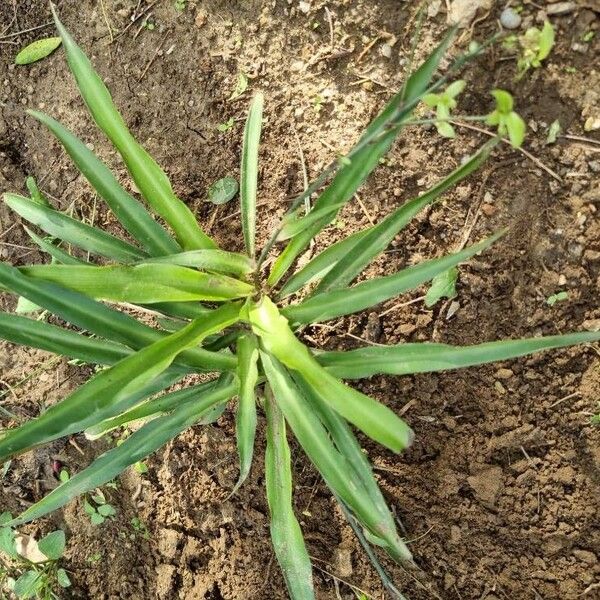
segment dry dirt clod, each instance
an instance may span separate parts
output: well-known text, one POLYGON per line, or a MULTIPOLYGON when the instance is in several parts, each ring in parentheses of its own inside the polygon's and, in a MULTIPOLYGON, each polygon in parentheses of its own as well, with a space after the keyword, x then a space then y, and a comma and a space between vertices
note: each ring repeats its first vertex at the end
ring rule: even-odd
POLYGON ((558 2, 550 4, 546 7, 546 11, 549 16, 555 16, 564 15, 574 11, 577 7, 577 4, 574 2, 558 2))

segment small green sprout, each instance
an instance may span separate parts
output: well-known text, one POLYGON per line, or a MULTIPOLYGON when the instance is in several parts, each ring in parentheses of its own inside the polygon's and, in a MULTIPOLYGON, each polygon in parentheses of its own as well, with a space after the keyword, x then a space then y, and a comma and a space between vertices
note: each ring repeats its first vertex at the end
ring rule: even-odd
POLYGON ((136 534, 140 535, 144 540, 149 540, 151 536, 149 531, 146 525, 139 517, 136 516, 131 519, 131 523, 132 527, 136 534))
POLYGON ((547 136, 546 140, 546 144, 549 145, 556 143, 557 138, 561 131, 561 126, 558 119, 553 121, 549 127, 547 136))
POLYGON ((243 94, 247 90, 248 86, 248 77, 244 72, 240 71, 237 78, 236 85, 230 97, 229 96, 229 101, 235 100, 243 94))
POLYGON ((450 299, 456 297, 456 284, 458 277, 458 269, 454 267, 437 275, 432 280, 431 285, 425 296, 425 305, 429 308, 433 306, 444 297, 450 299))
POLYGON ((325 100, 320 94, 317 94, 313 99, 312 103, 314 111, 318 114, 320 113, 323 107, 325 100))
POLYGON ((532 68, 539 68, 542 62, 549 54, 554 44, 555 38, 555 32, 550 22, 546 21, 541 30, 534 27, 527 30, 524 35, 519 37, 518 40, 521 47, 521 55, 518 60, 517 65, 518 72, 517 79, 521 79, 528 70, 532 68))
POLYGON ((437 117, 436 126, 439 134, 445 137, 451 138, 455 138, 455 130, 449 122, 450 116, 450 111, 454 109, 457 105, 456 98, 464 89, 466 85, 465 80, 457 80, 449 85, 444 92, 438 94, 434 93, 426 94, 423 98, 423 102, 431 108, 435 108, 437 117))
POLYGON ((91 503, 86 497, 84 501, 84 511, 89 517, 92 525, 97 526, 103 524, 107 518, 113 518, 116 514, 116 510, 111 504, 107 503, 104 495, 100 490, 90 496, 91 503))
POLYGON ((569 296, 567 291, 562 291, 551 295, 546 299, 546 303, 550 306, 554 306, 557 302, 568 300, 569 296))
POLYGON ((228 131, 232 129, 234 125, 235 121, 233 117, 231 117, 225 122, 221 123, 217 125, 217 129, 218 131, 223 133, 228 131))
POLYGON ((148 473, 148 467, 146 463, 142 461, 137 461, 139 462, 134 463, 133 467, 136 472, 141 475, 148 473))
POLYGON ((180 12, 182 12, 186 10, 187 6, 187 0, 175 0, 174 5, 175 9, 180 12))
POLYGON ((13 596, 20 599, 37 598, 41 600, 53 600, 59 597, 54 592, 58 587, 65 588, 69 587, 71 583, 66 571, 58 566, 58 562, 63 556, 66 546, 65 533, 61 530, 56 530, 43 537, 38 541, 28 536, 23 536, 7 524, 13 519, 11 513, 5 512, 0 515, 0 597, 5 598, 4 591, 11 591, 13 596), (23 543, 23 538, 28 539, 27 543, 23 543))
POLYGON ((102 560, 103 555, 102 552, 95 552, 87 557, 86 560, 89 564, 94 564, 102 560))
POLYGON ((524 121, 513 109, 514 102, 511 94, 504 90, 496 89, 491 92, 497 102, 494 111, 487 116, 486 121, 487 125, 497 126, 498 134, 502 136, 508 135, 511 145, 517 148, 521 146, 524 140, 526 129, 526 125, 524 121))
POLYGON ((589 43, 594 39, 596 32, 591 30, 583 34, 581 38, 583 42, 588 43, 589 43))

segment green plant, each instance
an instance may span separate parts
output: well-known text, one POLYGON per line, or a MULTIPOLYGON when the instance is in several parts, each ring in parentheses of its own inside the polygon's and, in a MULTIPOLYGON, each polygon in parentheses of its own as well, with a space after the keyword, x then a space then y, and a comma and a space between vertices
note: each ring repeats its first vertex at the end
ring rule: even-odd
POLYGON ((543 60, 548 57, 555 41, 555 34, 553 26, 549 21, 545 21, 541 30, 535 27, 529 28, 522 36, 511 35, 506 37, 504 41, 504 45, 506 49, 511 50, 517 49, 519 53, 517 61, 517 79, 521 79, 531 68, 539 68, 543 60))
MULTIPOLYGON (((301 331, 310 324, 359 312, 448 273, 498 240, 503 231, 456 253, 421 262, 399 272, 353 284, 356 278, 389 244, 420 210, 436 202, 445 191, 471 174, 487 159, 498 140, 492 140, 425 193, 401 205, 383 220, 334 244, 294 271, 292 266, 317 234, 330 224, 385 155, 426 94, 438 93, 455 71, 485 48, 477 45, 456 60, 444 76, 434 80, 434 74, 452 39, 452 30, 385 107, 346 156, 334 160, 294 203, 260 251, 256 252, 256 209, 259 141, 262 123, 262 96, 253 99, 245 125, 240 176, 241 220, 245 254, 223 251, 206 235, 188 207, 175 195, 165 173, 131 135, 98 74, 60 22, 56 19, 69 64, 92 116, 120 154, 147 205, 171 228, 173 235, 127 192, 87 147, 54 119, 35 110, 29 113, 53 131, 75 163, 131 236, 132 244, 22 196, 7 193, 4 200, 14 211, 46 232, 101 259, 101 264, 80 259, 53 245, 43 247, 59 264, 15 267, 0 263, 0 285, 53 313, 79 331, 0 312, 0 335, 11 342, 31 345, 104 367, 86 383, 36 418, 6 432, 0 440, 0 460, 82 430, 92 439, 137 420, 142 426, 10 522, 13 526, 37 519, 113 479, 189 427, 214 422, 236 396, 236 433, 240 464, 239 487, 250 473, 260 404, 266 417, 266 486, 273 544, 292 598, 306 600, 313 598, 310 560, 292 504, 292 468, 286 429, 290 429, 333 493, 371 560, 377 562, 372 546, 377 546, 398 562, 412 559, 350 425, 393 451, 402 451, 414 439, 411 428, 387 407, 343 382, 380 373, 396 375, 452 369, 512 358, 547 349, 598 340, 600 333, 587 332, 457 347, 442 344, 414 343, 325 352, 304 345, 301 331), (121 309, 120 303, 136 304, 158 316, 154 328, 121 309), (168 392, 171 385, 195 373, 219 373, 207 382, 168 392), (285 245, 268 270, 267 260, 278 243, 285 245), (306 212, 306 200, 318 192, 314 205, 306 212)), ((496 125, 513 112, 499 112, 496 125)), ((90 504, 98 514, 103 503, 90 504)))
POLYGON ((116 511, 114 507, 106 501, 106 498, 101 490, 97 490, 95 494, 90 494, 90 501, 86 497, 83 504, 85 513, 87 514, 90 519, 91 524, 95 526, 103 524, 107 519, 112 518, 116 515, 116 511))
POLYGON ((4 512, 0 517, 0 597, 5 598, 4 593, 10 592, 15 597, 20 599, 35 598, 42 600, 51 600, 59 598, 54 591, 59 588, 67 588, 72 584, 65 570, 59 566, 59 562, 63 555, 66 545, 64 532, 60 530, 53 531, 37 541, 32 537, 18 533, 14 528, 8 525, 12 519, 12 515, 4 512))

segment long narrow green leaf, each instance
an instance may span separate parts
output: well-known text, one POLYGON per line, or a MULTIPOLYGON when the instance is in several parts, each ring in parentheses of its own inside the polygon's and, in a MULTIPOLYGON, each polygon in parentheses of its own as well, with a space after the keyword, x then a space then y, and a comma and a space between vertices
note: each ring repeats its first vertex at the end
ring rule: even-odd
POLYGON ((81 94, 94 120, 120 153, 137 187, 146 201, 171 227, 184 250, 190 250, 216 247, 215 243, 202 231, 190 209, 174 194, 169 180, 166 174, 131 134, 113 102, 110 93, 85 54, 76 43, 60 21, 53 6, 51 5, 57 29, 62 39, 69 66, 75 78, 81 94))
POLYGON ((211 381, 188 387, 147 400, 127 411, 112 418, 103 421, 86 429, 85 434, 86 438, 92 440, 98 439, 113 429, 138 421, 151 418, 174 410, 184 403, 191 400, 196 401, 200 398, 204 399, 206 394, 222 383, 222 379, 216 379, 211 381))
POLYGON ((292 481, 290 448, 287 441, 284 417, 273 397, 266 397, 265 402, 265 410, 267 422, 267 444, 265 456, 265 482, 271 519, 270 525, 271 535, 274 550, 292 600, 315 600, 312 577, 312 567, 299 524, 293 511, 292 498, 292 481))
POLYGON ((410 222, 412 218, 426 206, 434 202, 445 192, 479 168, 498 141, 494 139, 487 143, 474 155, 424 194, 408 202, 394 211, 380 223, 369 229, 368 234, 353 247, 352 251, 340 260, 331 271, 326 274, 315 290, 314 295, 346 286, 378 255, 383 252, 398 233, 410 222))
MULTIPOLYGON (((0 284, 15 293, 24 297, 74 325, 97 335, 126 345, 137 350, 162 339, 166 334, 141 323, 127 314, 110 308, 82 294, 42 280, 35 280, 24 275, 17 269, 9 265, 0 263, 0 284)), ((178 364, 189 365, 198 370, 234 370, 237 363, 235 357, 224 353, 211 352, 201 348, 194 348, 183 352, 177 360, 178 364)))
POLYGON ((412 442, 413 434, 408 425, 388 408, 375 400, 347 386, 343 382, 329 374, 314 358, 306 346, 297 339, 289 327, 288 323, 268 297, 264 297, 257 303, 247 303, 241 318, 248 318, 254 332, 260 339, 263 348, 273 355, 289 369, 299 372, 311 386, 318 390, 319 397, 332 408, 374 440, 397 452, 407 447, 412 442))
POLYGON ((250 273, 255 269, 255 265, 253 261, 244 255, 213 249, 207 249, 205 250, 198 250, 147 259, 142 262, 146 263, 163 264, 179 265, 177 266, 196 268, 209 271, 232 274, 238 276, 243 276, 250 273))
POLYGON ((277 297, 281 299, 297 291, 306 285, 322 277, 327 273, 345 256, 352 251, 359 241, 363 239, 371 229, 370 228, 356 232, 328 247, 313 258, 301 269, 290 277, 278 293, 277 297))
POLYGON ((27 227, 25 225, 24 228, 32 240, 39 246, 41 250, 49 254, 53 258, 61 264, 81 265, 87 263, 69 254, 52 243, 39 236, 27 227))
POLYGON ((201 273, 195 270, 174 265, 152 264, 131 266, 107 266, 33 265, 19 268, 23 273, 32 278, 50 281, 81 292, 93 298, 113 301, 149 304, 160 302, 194 301, 198 300, 221 301, 247 296, 254 291, 251 285, 223 275, 201 273))
POLYGON ((306 400, 319 417, 340 454, 345 457, 351 470, 347 476, 361 482, 373 505, 373 509, 378 513, 381 529, 386 531, 385 539, 369 537, 377 544, 386 547, 387 551, 397 560, 409 560, 411 556, 410 552, 398 535, 395 520, 387 505, 380 489, 374 477, 370 463, 361 449, 356 437, 347 424, 336 412, 327 406, 301 376, 295 374, 294 379, 306 400))
POLYGON ((111 365, 131 354, 132 350, 120 344, 86 336, 48 323, 0 311, 0 338, 15 344, 26 345, 93 364, 106 365, 111 365))
POLYGON ((158 256, 180 252, 180 247, 165 229, 158 223, 152 217, 142 204, 125 191, 111 172, 101 160, 79 139, 57 121, 51 117, 39 111, 29 110, 28 114, 40 121, 57 137, 79 170, 90 183, 96 191, 106 202, 119 221, 125 228, 145 249, 149 254, 158 256))
POLYGON ((101 230, 78 221, 53 209, 41 205, 36 202, 22 196, 6 193, 3 197, 6 204, 21 217, 37 226, 50 235, 65 241, 96 255, 105 257, 120 262, 131 262, 145 258, 146 254, 141 250, 130 244, 101 230))
POLYGON ((152 420, 126 438, 122 444, 97 458, 90 466, 63 483, 39 502, 33 505, 9 524, 13 527, 39 518, 63 506, 74 498, 113 479, 128 467, 145 458, 186 429, 195 424, 202 423, 205 418, 212 420, 212 413, 216 405, 226 402, 235 392, 237 385, 229 383, 218 387, 200 398, 181 404, 170 414, 152 420))
POLYGON ((284 241, 294 237, 314 224, 322 220, 330 214, 335 212, 336 214, 345 202, 312 210, 304 216, 298 217, 301 213, 301 209, 296 213, 290 215, 283 220, 283 225, 277 237, 277 241, 284 241))
POLYGON ((387 523, 383 521, 369 494, 360 479, 352 476, 352 468, 346 457, 338 451, 330 440, 329 433, 310 406, 280 362, 269 353, 261 350, 261 361, 270 386, 273 390, 277 403, 294 434, 307 455, 319 471, 334 494, 349 507, 376 540, 395 558, 399 556, 410 560, 410 553, 406 550, 402 551, 403 545, 394 528, 390 531, 387 523))
POLYGON ((318 322, 357 312, 378 304, 416 287, 431 279, 440 273, 468 259, 493 244, 505 231, 501 231, 481 242, 471 246, 457 253, 430 260, 405 269, 393 275, 371 279, 352 287, 316 295, 299 304, 291 305, 281 311, 294 324, 318 322))
MULTIPOLYGON (((410 116, 419 100, 427 90, 430 81, 449 45, 454 34, 452 29, 441 43, 415 73, 410 76, 402 90, 395 95, 381 113, 367 128, 355 150, 350 152, 345 163, 338 171, 333 180, 315 202, 313 211, 349 201, 378 163, 380 159, 390 148, 394 140, 402 128, 403 124, 410 116)), ((294 237, 276 260, 270 273, 268 283, 272 287, 282 278, 296 258, 316 235, 335 218, 336 212, 332 212, 321 220, 294 237)))
POLYGON ((542 351, 586 343, 592 343, 600 340, 600 332, 582 332, 553 336, 547 336, 525 339, 496 341, 469 346, 457 346, 433 343, 409 343, 386 347, 373 346, 345 352, 323 352, 316 356, 318 362, 334 375, 346 379, 360 379, 381 373, 399 375, 428 372, 434 372, 473 366, 515 358, 542 351))
POLYGON ((258 345, 255 336, 249 334, 239 337, 237 343, 237 350, 238 368, 237 373, 240 384, 238 404, 236 414, 236 440, 240 463, 240 474, 232 494, 240 487, 249 474, 252 462, 257 423, 256 398, 255 388, 258 380, 258 370, 257 366, 258 356, 258 345))
POLYGON ((255 257, 256 202, 258 174, 258 152, 262 125, 263 95, 259 93, 254 98, 250 107, 245 127, 243 142, 240 181, 240 192, 243 234, 247 253, 251 258, 255 257))
POLYGON ((210 319, 199 319, 192 322, 186 327, 123 359, 108 369, 100 372, 70 395, 35 419, 29 421, 17 428, 7 431, 0 441, 0 460, 30 448, 82 430, 98 422, 116 415, 133 406, 132 396, 150 383, 169 367, 179 353, 200 343, 206 336, 216 332, 238 320, 239 306, 228 304, 213 313, 210 319))

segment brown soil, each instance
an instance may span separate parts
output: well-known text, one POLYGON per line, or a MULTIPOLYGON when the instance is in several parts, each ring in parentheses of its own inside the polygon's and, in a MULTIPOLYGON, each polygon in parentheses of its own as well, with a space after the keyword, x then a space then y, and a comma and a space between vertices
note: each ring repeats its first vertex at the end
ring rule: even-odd
MULTIPOLYGON (((386 562, 398 586, 410 599, 600 599, 600 431, 588 422, 600 399, 599 348, 589 346, 458 372, 410 377, 376 377, 360 386, 405 417, 418 434, 414 447, 398 457, 363 439, 386 495, 404 527, 421 572, 410 573, 386 562)), ((296 132, 312 177, 340 150, 346 150, 405 75, 416 7, 396 0, 315 0, 305 15, 295 1, 192 2, 179 14, 170 0, 158 1, 150 12, 154 31, 133 26, 111 44, 107 21, 115 32, 125 27, 136 1, 97 1, 58 2, 61 16, 105 77, 132 130, 169 173, 176 189, 222 246, 236 251, 242 247, 235 202, 216 209, 203 201, 208 186, 221 176, 238 173, 242 124, 249 95, 229 103, 239 70, 250 74, 250 90, 264 90, 267 100, 261 172, 260 237, 263 241, 303 182, 296 132), (223 134, 215 127, 232 117, 236 125, 223 134), (326 7, 331 13, 334 42, 332 50, 326 7), (382 44, 395 40, 388 59, 382 44)), ((461 269, 457 312, 448 319, 448 301, 428 310, 419 302, 379 315, 394 305, 307 331, 311 341, 327 348, 359 346, 353 335, 381 343, 428 340, 465 343, 583 329, 599 319, 600 251, 598 145, 567 139, 545 146, 547 126, 558 118, 565 133, 599 137, 582 131, 585 120, 597 115, 600 82, 597 39, 582 43, 581 36, 599 25, 590 1, 580 8, 554 20, 559 42, 545 66, 514 84, 514 62, 494 51, 469 69, 460 112, 485 113, 490 107, 488 91, 497 86, 510 89, 530 127, 527 149, 560 177, 560 182, 519 153, 503 146, 481 171, 415 220, 366 275, 392 271, 418 258, 434 256, 507 225, 512 230, 498 245, 461 269), (544 300, 559 289, 568 291, 569 299, 549 307, 544 300)), ((75 585, 66 597, 102 599, 216 599, 285 598, 284 586, 270 547, 262 465, 264 445, 260 435, 251 477, 235 497, 226 499, 238 475, 231 413, 226 413, 215 425, 191 429, 149 460, 147 476, 128 471, 108 494, 119 512, 115 521, 92 528, 79 501, 29 529, 36 532, 59 526, 67 531, 69 546, 66 564, 75 585), (149 540, 131 527, 136 516, 149 528, 149 540)), ((75 130, 126 180, 124 170, 108 144, 90 124, 60 53, 27 68, 11 65, 15 50, 42 34, 33 32, 0 43, 0 190, 23 191, 25 176, 33 174, 61 208, 113 229, 117 228, 48 133, 23 114, 24 107, 43 108, 75 130)), ((314 252, 345 233, 367 225, 442 176, 482 142, 483 136, 463 129, 453 142, 439 137, 433 129, 409 130, 359 195, 367 210, 353 202, 318 240, 314 252)), ((322 482, 294 443, 296 504, 314 564, 318 598, 354 598, 347 581, 376 599, 385 597, 378 579, 322 482)), ((86 378, 88 371, 46 354, 2 344, 0 358, 1 405, 22 417, 32 417, 86 378)), ((76 472, 104 447, 79 437, 15 459, 3 482, 0 507, 17 512, 55 484, 49 469, 56 457, 76 472)), ((0 257, 15 264, 42 261, 13 215, 0 204, 0 257)), ((0 5, 0 30, 6 34, 45 23, 50 19, 45 0, 5 1, 0 5)), ((424 56, 445 29, 444 10, 426 19, 416 55, 424 56)), ((494 31, 502 2, 474 26, 473 36, 481 40, 494 31)), ((527 2, 523 16, 535 19, 539 10, 527 2)), ((2 308, 13 309, 15 299, 3 296, 2 308)), ((470 38, 468 29, 458 45, 465 47, 470 38)))

